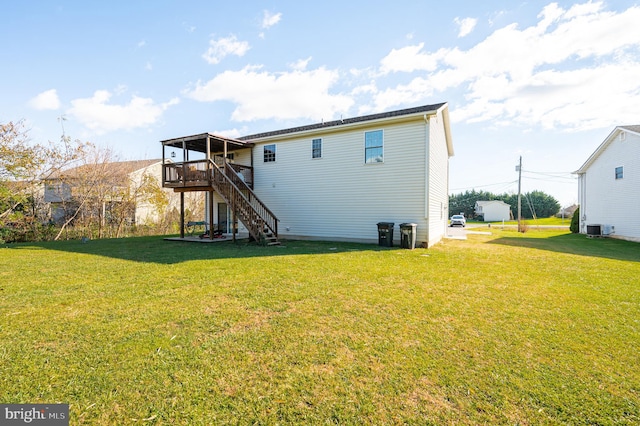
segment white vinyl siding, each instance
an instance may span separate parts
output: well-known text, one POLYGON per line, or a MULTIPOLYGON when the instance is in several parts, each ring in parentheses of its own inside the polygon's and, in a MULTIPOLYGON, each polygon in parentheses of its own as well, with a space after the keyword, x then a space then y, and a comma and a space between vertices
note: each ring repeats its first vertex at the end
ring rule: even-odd
MULTIPOLYGON (((308 158, 309 137, 278 141, 278 167, 267 167, 260 161, 255 162, 255 192, 279 218, 279 233, 281 238, 294 237, 309 237, 336 240, 344 239, 377 242, 377 222, 395 222, 394 237, 397 245, 399 238, 399 224, 406 222, 417 223, 417 241, 427 241, 428 228, 425 211, 426 177, 425 156, 428 137, 426 124, 420 115, 412 122, 384 125, 384 167, 363 167, 363 133, 383 127, 378 124, 373 129, 351 129, 322 133, 323 161, 303 161, 308 158)), ((446 177, 442 177, 444 188, 440 191, 446 196, 446 177)), ((261 145, 257 143, 255 153, 262 153, 261 145)), ((446 171, 446 166, 439 168, 446 171)))
POLYGON ((600 154, 579 178, 579 185, 580 215, 585 218, 581 223, 581 231, 586 233, 586 225, 591 224, 615 225, 615 235, 632 239, 640 239, 640 215, 635 214, 640 206, 640 195, 638 191, 640 184, 640 136, 633 133, 627 133, 626 138, 615 137, 611 142, 600 154), (620 164, 624 160, 623 179, 614 179, 613 172, 620 164))
POLYGON ((447 147, 442 114, 438 112, 437 116, 430 118, 428 127, 429 137, 427 144, 428 148, 426 160, 428 167, 428 172, 426 185, 428 189, 426 210, 429 225, 428 236, 428 246, 431 246, 439 241, 445 234, 450 214, 457 213, 448 211, 449 198, 448 177, 449 172, 448 168, 449 164, 447 147))

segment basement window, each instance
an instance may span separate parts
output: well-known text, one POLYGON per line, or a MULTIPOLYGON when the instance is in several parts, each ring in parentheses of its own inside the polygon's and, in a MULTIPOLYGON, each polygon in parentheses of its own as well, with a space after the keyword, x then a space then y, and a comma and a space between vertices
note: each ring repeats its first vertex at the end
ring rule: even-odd
POLYGON ((615 178, 616 180, 624 178, 623 177, 623 166, 621 166, 615 168, 615 178))
POLYGON ((265 145, 264 148, 264 156, 263 158, 265 163, 268 162, 275 162, 276 160, 276 146, 275 144, 271 144, 269 145, 265 145))

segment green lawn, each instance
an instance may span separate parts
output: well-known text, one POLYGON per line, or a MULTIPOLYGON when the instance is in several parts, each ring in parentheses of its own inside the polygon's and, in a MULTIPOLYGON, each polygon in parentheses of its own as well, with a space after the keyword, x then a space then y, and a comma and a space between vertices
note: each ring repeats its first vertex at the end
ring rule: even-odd
POLYGON ((639 424, 640 411, 640 245, 616 240, 587 238, 558 231, 530 231, 524 234, 491 228, 492 235, 470 235, 468 241, 448 240, 430 249, 403 250, 344 243, 285 242, 283 247, 262 247, 238 243, 196 244, 167 242, 156 237, 82 242, 76 241, 13 245, 0 249, 0 403, 70 403, 71 424, 417 424, 639 424))
MULTIPOLYGON (((540 225, 547 226, 564 226, 569 227, 571 222, 571 218, 566 218, 548 217, 550 218, 523 219, 523 222, 529 226, 536 226, 540 225)), ((504 224, 507 225, 517 225, 517 220, 513 220, 509 221, 505 221, 504 224)), ((471 223, 490 223, 488 222, 468 221, 471 223)), ((500 222, 490 222, 495 225, 499 225, 502 224, 501 220, 500 222)))

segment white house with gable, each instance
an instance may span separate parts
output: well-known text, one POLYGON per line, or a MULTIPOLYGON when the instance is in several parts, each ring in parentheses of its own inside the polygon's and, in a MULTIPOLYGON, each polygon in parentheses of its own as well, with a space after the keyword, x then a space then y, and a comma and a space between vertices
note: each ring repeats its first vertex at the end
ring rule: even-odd
POLYGON ((256 239, 269 236, 271 242, 280 239, 312 239, 342 241, 378 242, 378 222, 391 222, 395 224, 394 239, 399 242, 399 224, 416 223, 417 243, 428 247, 440 241, 446 232, 448 214, 449 162, 453 149, 447 103, 442 103, 251 135, 235 139, 205 134, 163 141, 163 156, 169 152, 182 151, 182 162, 165 166, 164 185, 178 192, 201 190, 209 192, 209 201, 205 215, 207 221, 228 232, 234 216, 239 220, 239 230, 245 230, 256 239))
POLYGON ((510 220, 510 205, 500 200, 491 200, 489 201, 476 201, 475 208, 475 214, 483 217, 484 222, 491 222, 506 221, 510 220))
POLYGON ((611 236, 640 242, 640 172, 640 125, 617 126, 580 168, 575 172, 578 176, 579 188, 578 198, 580 206, 580 233, 587 233, 589 228, 594 229, 593 225, 600 225, 612 232, 611 236))

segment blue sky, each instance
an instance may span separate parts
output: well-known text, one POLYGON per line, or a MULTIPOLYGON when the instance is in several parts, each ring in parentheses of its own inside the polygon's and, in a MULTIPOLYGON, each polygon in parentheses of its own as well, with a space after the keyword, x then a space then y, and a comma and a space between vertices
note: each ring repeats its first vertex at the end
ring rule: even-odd
POLYGON ((577 201, 577 181, 571 176, 617 125, 640 124, 640 4, 633 1, 485 1, 432 2, 428 1, 245 1, 235 5, 227 1, 102 1, 14 1, 3 5, 3 24, 0 29, 4 63, 0 76, 0 122, 24 120, 33 141, 59 140, 63 129, 68 136, 111 148, 123 159, 157 158, 161 155, 160 140, 210 131, 233 137, 347 117, 442 102, 449 102, 455 155, 451 160, 450 192, 457 193, 474 188, 499 193, 517 191, 516 163, 523 156, 523 191, 543 190, 567 205, 577 201))

